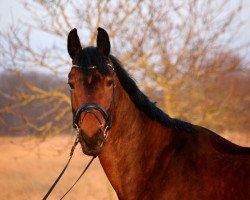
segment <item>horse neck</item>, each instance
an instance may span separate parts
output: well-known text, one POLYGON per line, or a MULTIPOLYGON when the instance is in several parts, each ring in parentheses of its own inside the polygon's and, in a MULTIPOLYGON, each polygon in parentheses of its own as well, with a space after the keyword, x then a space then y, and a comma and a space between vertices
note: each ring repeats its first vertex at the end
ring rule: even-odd
POLYGON ((120 85, 117 85, 116 99, 116 103, 113 122, 113 126, 110 132, 109 138, 104 146, 103 151, 99 158, 104 170, 117 193, 120 198, 129 196, 131 199, 135 198, 139 194, 143 184, 145 184, 147 176, 149 175, 155 164, 157 156, 170 139, 171 135, 169 131, 158 123, 152 120, 143 112, 137 109, 127 94, 120 85))

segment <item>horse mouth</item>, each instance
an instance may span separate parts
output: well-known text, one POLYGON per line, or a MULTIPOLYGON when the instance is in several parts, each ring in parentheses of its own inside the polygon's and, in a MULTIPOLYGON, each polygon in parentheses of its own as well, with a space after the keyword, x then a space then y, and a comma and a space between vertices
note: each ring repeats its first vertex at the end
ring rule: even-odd
POLYGON ((104 139, 104 137, 101 130, 100 129, 96 131, 96 133, 91 137, 90 137, 81 129, 80 128, 79 137, 79 141, 81 145, 82 151, 85 155, 94 156, 98 156, 101 152, 104 139))

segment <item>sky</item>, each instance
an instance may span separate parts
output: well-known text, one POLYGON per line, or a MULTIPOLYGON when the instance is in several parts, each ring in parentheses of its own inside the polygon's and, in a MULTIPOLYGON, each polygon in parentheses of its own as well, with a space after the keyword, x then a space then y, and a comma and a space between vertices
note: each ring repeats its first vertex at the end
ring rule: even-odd
MULTIPOLYGON (((27 13, 20 3, 20 0, 0 0, 0 28, 2 29, 8 27, 8 26, 12 21, 12 20, 16 21, 20 18, 28 15, 27 14, 27 13)), ((244 11, 240 18, 242 18, 250 21, 250 0, 242 0, 243 2, 244 7, 244 11)), ((250 25, 249 28, 246 28, 246 33, 245 37, 246 37, 250 38, 250 25)), ((240 0, 235 0, 235 2, 239 1, 240 0)))
MULTIPOLYGON (((5 29, 8 29, 9 25, 13 22, 17 22, 19 18, 24 18, 28 16, 28 12, 24 9, 20 3, 20 0, 0 0, 0 30, 4 32, 5 29)), ((250 0, 242 0, 244 7, 244 11, 239 17, 244 20, 249 22, 245 27, 243 32, 238 40, 239 42, 243 42, 246 41, 250 42, 250 0)), ((42 40, 51 43, 51 38, 47 37, 46 40, 42 40)), ((233 2, 237 2, 240 0, 236 0, 233 2)), ((247 52, 247 56, 250 53, 250 52, 247 52)), ((42 44, 45 45, 47 44, 42 44)))
POLYGON ((22 6, 18 1, 19 0, 0 0, 0 26, 1 30, 8 27, 8 26, 12 21, 12 20, 16 21, 17 19, 26 15, 26 11, 25 10, 22 6))

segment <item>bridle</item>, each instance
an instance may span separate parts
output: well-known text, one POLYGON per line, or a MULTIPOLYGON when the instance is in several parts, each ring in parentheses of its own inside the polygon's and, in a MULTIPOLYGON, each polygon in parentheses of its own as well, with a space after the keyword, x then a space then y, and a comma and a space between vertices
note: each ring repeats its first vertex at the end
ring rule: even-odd
MULTIPOLYGON (((113 81, 112 88, 112 95, 110 105, 110 112, 108 113, 101 105, 94 102, 89 102, 85 103, 78 108, 74 117, 73 118, 73 126, 76 130, 78 133, 78 137, 80 133, 79 119, 82 114, 82 113, 86 113, 84 115, 81 123, 84 123, 84 119, 86 115, 86 114, 90 113, 94 115, 100 125, 100 131, 103 135, 103 139, 100 145, 100 149, 106 141, 108 136, 108 131, 111 129, 115 103, 115 92, 114 73, 114 68, 111 62, 107 62, 107 67, 111 68, 112 70, 112 83, 113 81), (104 123, 98 114, 95 112, 98 111, 102 116, 104 120, 104 123)), ((79 68, 81 69, 78 65, 74 65, 71 67, 75 68, 79 68)), ((95 69, 98 67, 94 66, 91 66, 90 69, 95 69)), ((82 138, 84 140, 85 140, 83 136, 82 138)))
MULTIPOLYGON (((90 113, 94 115, 100 124, 100 131, 103 135, 103 139, 100 145, 100 148, 102 148, 108 137, 108 131, 111 129, 114 110, 115 104, 115 89, 114 74, 115 70, 113 66, 109 60, 106 60, 107 64, 107 66, 111 68, 113 72, 112 73, 113 80, 112 89, 112 97, 110 105, 110 111, 109 113, 100 105, 94 102, 89 102, 85 103, 79 107, 75 114, 73 118, 73 127, 75 128, 76 132, 76 138, 70 152, 70 157, 65 166, 51 187, 43 198, 43 200, 46 200, 64 173, 70 162, 74 152, 75 148, 79 142, 79 138, 81 130, 80 126, 79 125, 79 120, 82 113, 84 113, 84 116, 81 123, 83 123, 85 118, 86 114, 90 113), (105 122, 103 123, 102 119, 100 117, 96 112, 97 110, 102 116, 105 122)), ((62 199, 67 195, 80 179, 82 176, 87 170, 93 161, 99 154, 98 155, 94 155, 85 168, 79 177, 63 196, 59 199, 62 199)), ((72 65, 72 68, 77 68, 81 69, 81 67, 77 65, 72 65)), ((98 67, 94 66, 90 66, 89 69, 95 69, 98 67)), ((84 140, 84 137, 81 138, 84 140)))

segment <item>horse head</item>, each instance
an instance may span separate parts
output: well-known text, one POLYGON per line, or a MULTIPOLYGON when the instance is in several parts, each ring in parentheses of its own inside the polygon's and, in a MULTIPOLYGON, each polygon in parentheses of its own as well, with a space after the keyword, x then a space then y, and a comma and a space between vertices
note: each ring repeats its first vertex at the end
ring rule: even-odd
POLYGON ((114 93, 115 89, 114 78, 115 74, 113 65, 109 57, 110 51, 110 46, 109 37, 106 31, 102 28, 98 28, 97 43, 97 47, 90 47, 82 48, 76 29, 71 30, 68 36, 68 52, 72 60, 72 67, 68 76, 68 83, 70 87, 71 98, 73 117, 74 115, 73 123, 74 127, 79 131, 79 139, 84 154, 95 156, 99 155, 102 149, 102 147, 107 137, 108 131, 112 125, 112 118, 114 106, 114 93))

